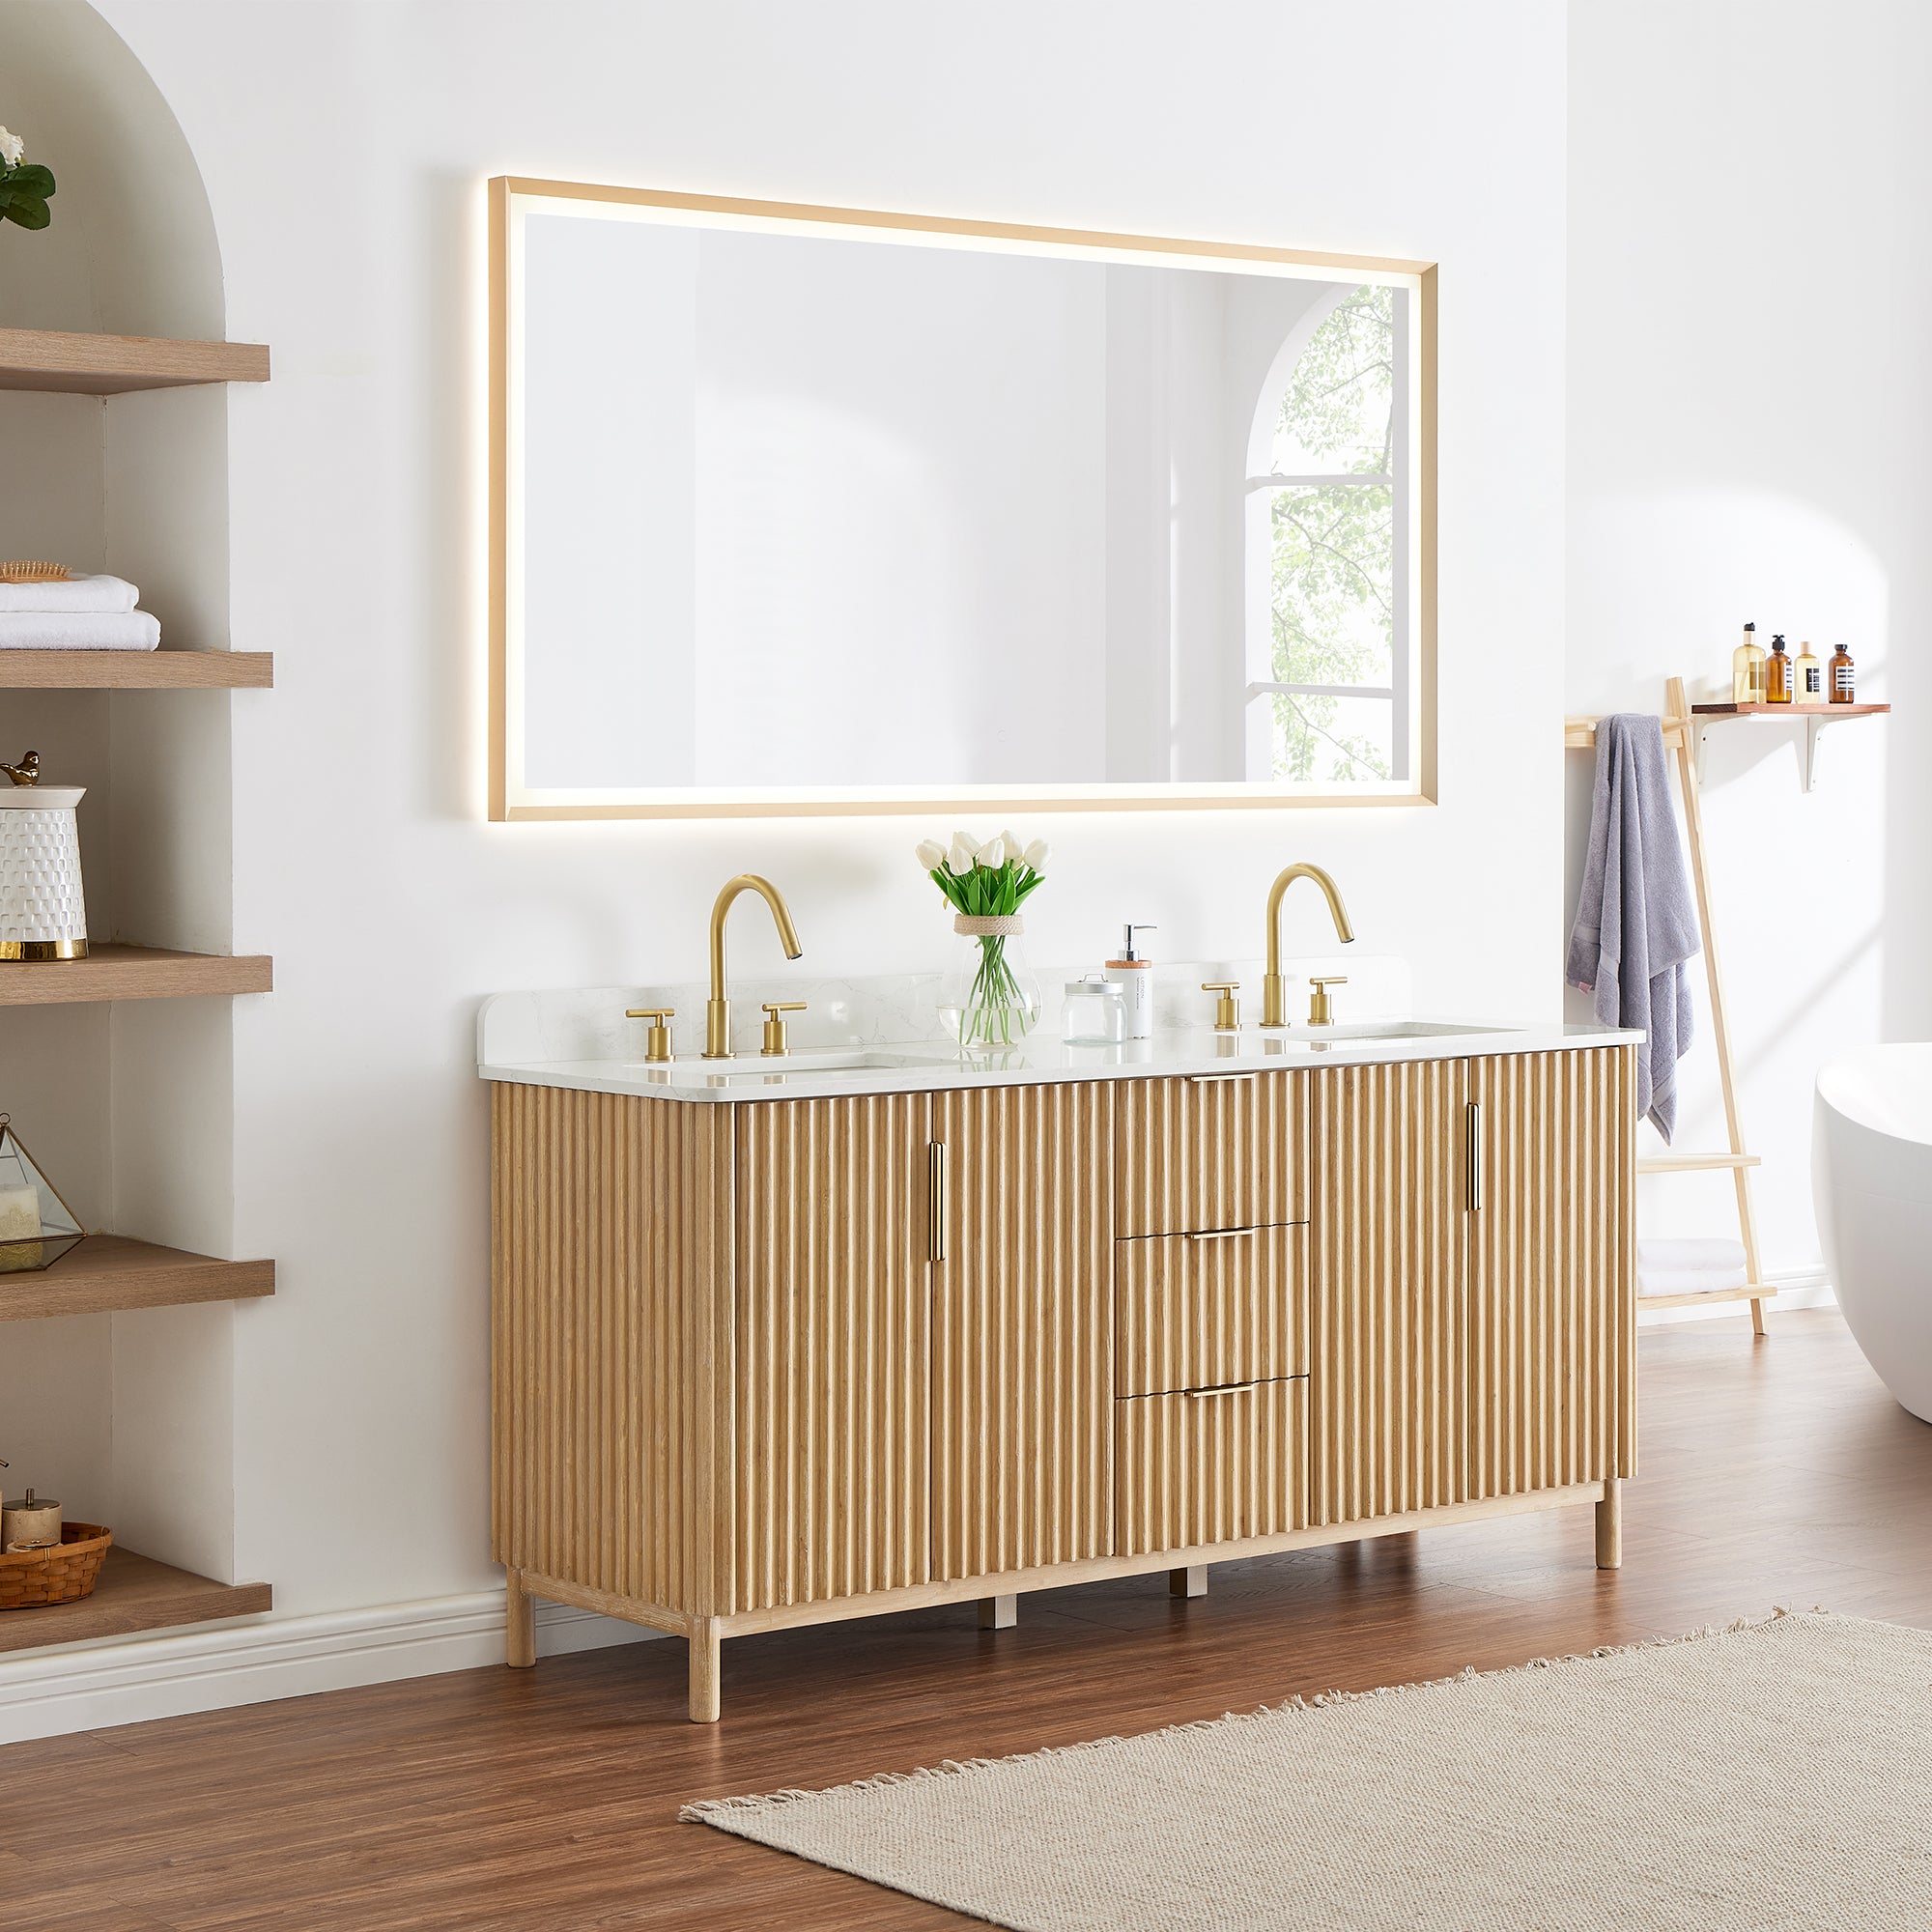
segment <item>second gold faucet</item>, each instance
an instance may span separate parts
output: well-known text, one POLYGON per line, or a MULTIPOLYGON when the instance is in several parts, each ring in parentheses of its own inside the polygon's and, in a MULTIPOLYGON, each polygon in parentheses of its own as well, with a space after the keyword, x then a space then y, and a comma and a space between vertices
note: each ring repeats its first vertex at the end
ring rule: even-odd
POLYGON ((761 876, 745 872, 732 878, 721 889, 713 907, 710 923, 710 993, 706 1009, 706 1043, 702 1057, 715 1060, 731 1057, 729 1034, 729 1005, 726 989, 724 933, 726 917, 733 902, 745 891, 753 891, 763 897, 771 910, 787 959, 797 960, 802 952, 785 900, 777 888, 761 876))
POLYGON ((1304 862, 1286 867, 1273 882, 1267 898, 1266 967, 1264 981, 1262 1028, 1274 1029, 1288 1027, 1286 982, 1281 967, 1281 905, 1288 887, 1298 878, 1308 878, 1321 888, 1339 938, 1344 943, 1352 943, 1354 936, 1335 880, 1322 868, 1304 862))

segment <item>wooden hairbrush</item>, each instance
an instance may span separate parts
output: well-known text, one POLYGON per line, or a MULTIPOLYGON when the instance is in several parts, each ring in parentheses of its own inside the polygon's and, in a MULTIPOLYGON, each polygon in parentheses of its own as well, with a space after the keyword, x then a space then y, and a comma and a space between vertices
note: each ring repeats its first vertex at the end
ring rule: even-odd
POLYGON ((55 562, 32 560, 0 562, 0 582, 20 583, 71 581, 71 574, 66 566, 55 562))

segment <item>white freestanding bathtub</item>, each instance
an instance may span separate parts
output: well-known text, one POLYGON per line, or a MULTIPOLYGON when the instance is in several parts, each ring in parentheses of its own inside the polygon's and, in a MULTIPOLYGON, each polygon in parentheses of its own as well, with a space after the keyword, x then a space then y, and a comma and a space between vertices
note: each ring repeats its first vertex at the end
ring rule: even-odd
POLYGON ((1866 1359, 1898 1402, 1919 1419, 1932 1422, 1932 1042, 1863 1047, 1828 1065, 1818 1076, 1814 1113, 1813 1176, 1815 1205, 1826 1257, 1842 1313, 1866 1359))

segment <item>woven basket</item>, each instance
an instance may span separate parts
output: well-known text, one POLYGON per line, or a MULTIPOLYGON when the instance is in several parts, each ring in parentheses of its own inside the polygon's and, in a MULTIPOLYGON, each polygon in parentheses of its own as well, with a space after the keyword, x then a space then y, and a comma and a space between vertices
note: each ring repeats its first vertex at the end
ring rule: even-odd
POLYGON ((63 1525, 61 1547, 33 1552, 0 1553, 0 1611, 77 1601, 92 1594, 112 1537, 109 1528, 100 1525, 70 1521, 63 1525))

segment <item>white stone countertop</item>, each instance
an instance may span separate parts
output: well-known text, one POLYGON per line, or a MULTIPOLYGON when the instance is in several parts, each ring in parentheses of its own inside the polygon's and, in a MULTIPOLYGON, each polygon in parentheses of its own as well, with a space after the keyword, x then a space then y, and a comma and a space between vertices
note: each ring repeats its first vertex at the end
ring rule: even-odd
POLYGON ((1234 1034, 1194 1027, 1159 1032, 1150 1040, 1114 1047, 1074 1045, 1040 1030, 1016 1048, 963 1053, 932 1038, 801 1048, 781 1058, 765 1058, 753 1050, 718 1062, 688 1054, 664 1066, 644 1063, 639 1048, 624 1058, 491 1059, 490 1028, 484 1027, 479 1074, 488 1080, 699 1102, 784 1099, 1137 1077, 1226 1077, 1264 1070, 1371 1062, 1399 1062, 1610 1046, 1641 1041, 1641 1031, 1569 1024, 1381 1019, 1317 1028, 1299 1022, 1285 1030, 1264 1032, 1252 1022, 1234 1034))

